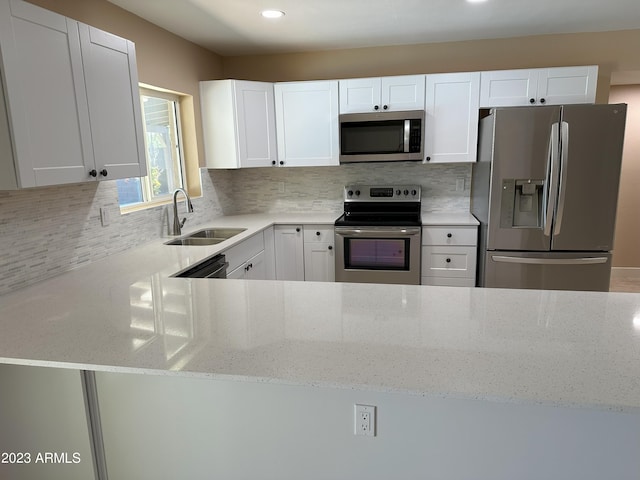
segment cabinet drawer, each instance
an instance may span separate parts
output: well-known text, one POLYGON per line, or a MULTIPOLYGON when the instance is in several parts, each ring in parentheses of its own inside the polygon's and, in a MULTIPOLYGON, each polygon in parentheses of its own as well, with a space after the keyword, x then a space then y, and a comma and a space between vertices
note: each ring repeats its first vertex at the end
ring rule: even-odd
POLYGON ((321 225, 304 225, 304 243, 316 242, 329 243, 334 243, 334 230, 333 226, 321 225))
POLYGON ((442 286, 469 287, 475 287, 475 278, 455 277, 421 277, 421 285, 442 286))
POLYGON ((261 251, 264 250, 264 241, 263 232, 260 232, 223 252, 229 265, 226 271, 231 272, 252 257, 256 255, 261 251))
POLYGON ((477 227, 473 226, 429 226, 422 229, 422 245, 458 245, 473 246, 477 244, 477 227))
POLYGON ((439 277, 460 277, 475 278, 476 258, 476 247, 422 246, 422 267, 421 276, 426 277, 436 276, 439 277))

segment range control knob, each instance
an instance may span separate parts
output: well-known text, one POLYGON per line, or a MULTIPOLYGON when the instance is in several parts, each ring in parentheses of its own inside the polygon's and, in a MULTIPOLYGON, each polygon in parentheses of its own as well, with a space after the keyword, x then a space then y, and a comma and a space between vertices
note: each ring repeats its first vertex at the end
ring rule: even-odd
POLYGON ((417 195, 417 190, 413 189, 411 192, 411 193, 413 196, 417 195))
POLYGON ((401 190, 399 189, 396 190, 396 195, 399 195, 397 196, 401 195, 401 190))
POLYGON ((355 192, 356 196, 359 196, 361 192, 359 191, 361 190, 356 190, 355 192))
POLYGON ((403 193, 404 193, 405 196, 409 194, 409 190, 405 189, 403 193))
POLYGON ((354 192, 351 190, 350 189, 347 193, 347 194, 350 198, 352 196, 354 192))

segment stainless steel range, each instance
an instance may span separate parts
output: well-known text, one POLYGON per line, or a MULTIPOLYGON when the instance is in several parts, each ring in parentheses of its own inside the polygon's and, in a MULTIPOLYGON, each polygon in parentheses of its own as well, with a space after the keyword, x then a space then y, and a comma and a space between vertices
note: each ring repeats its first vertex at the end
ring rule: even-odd
POLYGON ((335 280, 341 282, 411 284, 420 285, 421 221, 421 187, 417 185, 349 185, 344 188, 344 214, 335 223, 336 266, 335 280))

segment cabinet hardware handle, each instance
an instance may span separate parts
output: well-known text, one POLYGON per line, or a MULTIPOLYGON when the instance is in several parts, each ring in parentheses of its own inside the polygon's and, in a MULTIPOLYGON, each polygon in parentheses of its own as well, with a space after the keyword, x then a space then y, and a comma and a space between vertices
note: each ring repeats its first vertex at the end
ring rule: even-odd
POLYGON ((277 162, 274 160, 272 161, 272 165, 274 165, 275 166, 277 162))
POLYGON ((452 237, 452 233, 447 233, 447 237, 450 238, 452 237))
POLYGON ((387 110, 389 108, 388 105, 384 105, 383 108, 385 110, 387 110))
POLYGON ((333 246, 329 245, 328 248, 328 250, 332 250, 333 248, 333 246))
POLYGON ((530 98, 529 102, 532 104, 536 103, 535 102, 535 99, 534 98, 530 98))
POLYGON ((317 231, 316 234, 318 236, 322 235, 321 234, 321 232, 317 231))
POLYGON ((375 105, 374 108, 374 110, 379 110, 379 106, 377 105, 375 105))
POLYGON ((90 176, 95 178, 97 176, 97 172, 94 168, 93 170, 89 171, 89 174, 90 176))
POLYGON ((451 258, 447 258, 446 261, 446 263, 450 263, 451 262, 451 258))
POLYGON ((429 157, 428 155, 426 158, 426 161, 430 161, 431 159, 430 155, 429 157))
POLYGON ((108 173, 106 169, 104 169, 100 171, 100 175, 104 176, 105 178, 108 174, 108 173))
POLYGON ((296 227, 296 232, 300 232, 301 229, 298 227, 296 227))
POLYGON ((543 98, 542 98, 538 101, 542 104, 543 104, 547 101, 543 98))
POLYGON ((280 161, 279 163, 280 165, 284 165, 284 161, 280 161))

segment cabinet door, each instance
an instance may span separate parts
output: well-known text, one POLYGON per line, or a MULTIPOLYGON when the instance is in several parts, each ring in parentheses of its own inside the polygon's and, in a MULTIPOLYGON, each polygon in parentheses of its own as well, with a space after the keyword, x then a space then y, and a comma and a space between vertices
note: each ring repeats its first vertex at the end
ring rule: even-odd
POLYGON ((312 81, 308 82, 278 83, 274 86, 276 102, 276 116, 278 151, 278 164, 286 166, 318 166, 339 165, 338 120, 338 81, 312 81))
POLYGON ((475 162, 477 149, 480 72, 470 73, 427 75, 426 80, 425 154, 428 162, 475 162))
POLYGON ((248 260, 246 263, 246 279, 261 280, 266 280, 266 275, 265 252, 261 251, 256 255, 248 260))
POLYGON ((335 260, 333 242, 313 242, 304 244, 304 279, 307 281, 318 281, 331 282, 335 281, 335 260))
POLYGON ((597 66, 585 66, 583 67, 567 67, 542 69, 539 71, 538 90, 538 103, 558 105, 565 104, 595 103, 598 68, 597 66))
POLYGON ((80 182, 90 179, 88 174, 94 163, 77 22, 23 1, 15 0, 3 0, 0 4, 0 43, 2 51, 2 66, 9 122, 12 126, 13 142, 16 166, 17 188, 80 182))
POLYGON ((425 75, 410 75, 406 76, 402 76, 382 77, 381 81, 382 101, 382 110, 390 111, 423 110, 425 107, 425 75))
POLYGON ((80 371, 69 369, 1 364, 0 369, 0 422, 0 451, 5 455, 10 452, 31 453, 30 462, 12 463, 5 456, 0 464, 0 478, 16 480, 39 479, 56 480, 79 479, 94 479, 91 441, 85 406, 85 395, 80 371), (45 452, 56 452, 60 455, 66 454, 64 462, 45 462, 37 458, 45 452))
POLYGON ((81 24, 79 26, 92 138, 98 179, 113 179, 145 176, 147 172, 146 166, 135 50, 134 44, 127 40, 87 25, 81 24))
POLYGON ((304 255, 303 251, 304 247, 303 239, 302 226, 297 226, 277 225, 274 230, 275 234, 276 266, 276 280, 304 280, 304 255))
POLYGON ((245 279, 246 277, 246 263, 245 265, 244 263, 229 272, 227 272, 226 278, 229 279, 245 279))
POLYGON ((237 144, 240 167, 261 167, 275 165, 277 155, 275 121, 275 111, 273 87, 272 83, 245 81, 234 81, 235 87, 234 93, 237 128, 237 144))
POLYGON ((379 77, 373 78, 347 79, 339 81, 339 110, 340 114, 349 113, 353 113, 372 112, 377 110, 381 110, 381 81, 379 77))
POLYGON ((518 70, 494 71, 481 72, 480 108, 486 108, 508 106, 519 106, 535 104, 537 99, 538 70, 534 69, 522 69, 518 70))

